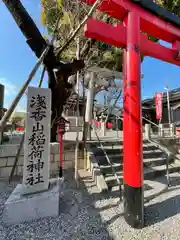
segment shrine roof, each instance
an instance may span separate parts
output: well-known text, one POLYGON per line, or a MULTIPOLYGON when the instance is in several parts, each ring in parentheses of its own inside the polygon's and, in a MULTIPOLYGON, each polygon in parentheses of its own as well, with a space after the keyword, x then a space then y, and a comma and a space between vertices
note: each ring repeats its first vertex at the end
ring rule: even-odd
MULTIPOLYGON (((171 106, 171 107, 175 106, 174 107, 178 105, 180 102, 180 88, 175 88, 177 89, 169 90, 169 98, 171 106)), ((155 107, 155 97, 151 98, 149 98, 142 101, 142 105, 144 106, 155 107)), ((163 92, 163 103, 166 104, 167 104, 167 93, 165 92, 163 92)))

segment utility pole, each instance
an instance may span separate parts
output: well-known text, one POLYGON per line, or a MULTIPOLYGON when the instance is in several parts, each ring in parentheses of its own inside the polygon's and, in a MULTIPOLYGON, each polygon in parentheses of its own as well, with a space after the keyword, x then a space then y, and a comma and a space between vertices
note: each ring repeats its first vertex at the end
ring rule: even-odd
POLYGON ((171 121, 171 113, 170 104, 169 95, 169 91, 168 87, 163 88, 166 90, 167 100, 168 113, 168 117, 169 125, 170 127, 171 121))

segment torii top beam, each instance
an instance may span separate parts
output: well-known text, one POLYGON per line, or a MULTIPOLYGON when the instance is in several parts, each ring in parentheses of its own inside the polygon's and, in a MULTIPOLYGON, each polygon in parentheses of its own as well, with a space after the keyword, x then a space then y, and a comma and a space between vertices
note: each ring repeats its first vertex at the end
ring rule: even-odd
MULTIPOLYGON (((177 26, 179 29, 180 25, 180 18, 177 16, 166 10, 165 8, 159 7, 159 5, 158 5, 151 0, 131 0, 135 3, 139 5, 143 8, 147 10, 153 14, 166 21, 172 24, 173 25, 177 26)), ((172 0, 168 0, 171 1, 172 3, 172 0)))
MULTIPOLYGON (((119 24, 115 27, 109 24, 90 18, 87 23, 85 27, 85 36, 94 39, 105 42, 109 44, 117 46, 121 48, 125 48, 127 41, 126 28, 121 24, 119 24)), ((140 50, 142 55, 149 56, 175 65, 180 66, 180 60, 176 59, 178 52, 176 49, 171 49, 163 46, 158 43, 155 43, 149 40, 145 34, 140 34, 140 50)))
MULTIPOLYGON (((152 36, 156 37, 165 41, 172 43, 176 40, 180 40, 180 32, 179 28, 172 24, 168 22, 167 22, 160 18, 147 11, 141 7, 129 0, 103 0, 101 4, 99 6, 99 10, 106 13, 110 16, 115 18, 121 21, 123 21, 127 15, 127 13, 131 11, 135 11, 139 15, 141 19, 141 23, 140 27, 142 32, 145 32, 152 36)), ((95 3, 96 0, 81 0, 81 1, 91 5, 95 3)), ((162 12, 165 13, 166 11, 166 15, 174 15, 169 12, 165 10, 162 12)), ((176 17, 176 21, 176 22, 180 24, 178 20, 180 18, 176 17)), ((150 1, 146 0, 147 4, 150 1)), ((161 8, 159 7, 159 9, 163 9, 161 8)), ((144 5, 145 7, 145 2, 144 5)))
MULTIPOLYGON (((171 24, 166 22, 158 17, 140 7, 136 4, 129 0, 103 0, 99 8, 101 10, 107 13, 111 16, 125 22, 128 11, 135 11, 140 17, 141 31, 158 38, 172 43, 172 49, 163 46, 158 43, 155 43, 149 40, 148 39, 146 34, 140 33, 141 41, 141 54, 159 59, 163 61, 171 63, 180 66, 180 59, 178 55, 180 51, 180 30, 175 26, 171 24)), ((120 47, 126 47, 126 28, 121 24, 114 26, 105 23, 94 19, 89 19, 85 28, 85 36, 105 42, 120 47)), ((86 0, 89 4, 93 4, 95 0, 86 0)))

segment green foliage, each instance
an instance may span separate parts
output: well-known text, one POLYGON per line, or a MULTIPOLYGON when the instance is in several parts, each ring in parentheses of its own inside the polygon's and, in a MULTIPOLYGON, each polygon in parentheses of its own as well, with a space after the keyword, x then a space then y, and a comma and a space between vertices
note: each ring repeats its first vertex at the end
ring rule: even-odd
POLYGON ((176 15, 180 17, 180 0, 156 0, 155 2, 162 7, 163 7, 174 13, 176 15))

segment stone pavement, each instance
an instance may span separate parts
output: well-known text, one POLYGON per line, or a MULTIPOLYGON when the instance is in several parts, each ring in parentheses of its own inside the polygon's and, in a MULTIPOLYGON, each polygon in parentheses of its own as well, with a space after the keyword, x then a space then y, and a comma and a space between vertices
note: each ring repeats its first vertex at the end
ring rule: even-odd
MULTIPOLYGON (((26 224, 25 223, 8 227, 4 226, 0 217, 0 240, 56 240, 129 240, 133 239, 138 240, 166 240, 170 239, 175 240, 179 240, 180 230, 180 175, 178 174, 171 175, 172 187, 167 190, 166 187, 166 178, 157 178, 154 184, 161 183, 162 189, 151 193, 152 200, 149 198, 145 198, 145 209, 146 227, 140 230, 136 230, 129 227, 125 222, 123 216, 123 209, 122 204, 119 204, 118 192, 111 194, 101 194, 93 182, 90 175, 86 172, 82 171, 80 172, 81 178, 79 188, 77 188, 73 178, 72 172, 68 171, 68 174, 65 174, 65 180, 63 190, 63 194, 60 200, 61 207, 60 210, 60 216, 55 218, 46 218, 26 224)), ((15 183, 8 185, 0 181, 0 214, 2 214, 4 203, 14 187, 15 183)))

